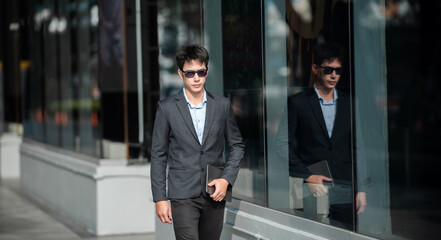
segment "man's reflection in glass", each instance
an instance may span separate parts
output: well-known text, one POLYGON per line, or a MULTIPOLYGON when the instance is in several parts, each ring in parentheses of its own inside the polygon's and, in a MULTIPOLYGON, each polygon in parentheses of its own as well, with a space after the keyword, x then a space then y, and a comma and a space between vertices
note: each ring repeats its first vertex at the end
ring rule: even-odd
MULTIPOLYGON (((291 189, 298 198, 303 198, 303 213, 306 218, 322 221, 330 221, 331 224, 353 230, 352 179, 350 98, 348 94, 336 89, 342 73, 343 51, 338 45, 330 43, 316 45, 314 49, 314 61, 312 65, 312 73, 314 77, 314 86, 299 93, 293 95, 288 98, 288 122, 289 162, 290 180, 295 189, 291 189), (332 179, 310 169, 311 165, 324 161, 328 163, 332 179), (296 185, 292 179, 302 180, 296 185)), ((357 214, 362 213, 366 206, 366 192, 357 192, 356 197, 356 208, 357 214)))

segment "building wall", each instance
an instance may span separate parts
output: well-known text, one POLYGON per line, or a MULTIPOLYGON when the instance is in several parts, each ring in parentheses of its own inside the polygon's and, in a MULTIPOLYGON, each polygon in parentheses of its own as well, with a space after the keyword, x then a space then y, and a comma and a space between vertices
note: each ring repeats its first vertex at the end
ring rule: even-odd
POLYGON ((125 160, 117 161, 106 161, 96 164, 90 162, 90 157, 75 155, 73 156, 67 152, 51 148, 48 149, 40 144, 36 145, 25 141, 20 148, 21 170, 21 183, 23 188, 34 196, 46 202, 52 207, 72 217, 75 221, 98 235, 104 235, 138 233, 154 232, 154 205, 152 201, 149 176, 150 170, 149 165, 137 166, 127 166, 125 160))

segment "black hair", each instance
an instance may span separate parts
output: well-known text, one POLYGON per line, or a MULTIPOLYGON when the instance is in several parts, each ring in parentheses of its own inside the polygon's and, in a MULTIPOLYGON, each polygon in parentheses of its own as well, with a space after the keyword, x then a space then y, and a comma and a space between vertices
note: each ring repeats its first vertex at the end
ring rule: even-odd
POLYGON ((208 65, 209 57, 208 51, 205 48, 200 45, 196 44, 188 44, 190 45, 185 45, 181 47, 180 48, 177 52, 176 55, 176 61, 178 68, 182 71, 183 71, 183 67, 186 62, 190 62, 193 60, 197 60, 204 64, 207 68, 208 65))
POLYGON ((326 61, 327 61, 331 62, 337 59, 338 60, 342 63, 343 63, 343 58, 344 54, 343 53, 343 49, 338 45, 334 43, 321 43, 323 44, 319 44, 314 47, 314 64, 319 65, 320 65, 326 61))

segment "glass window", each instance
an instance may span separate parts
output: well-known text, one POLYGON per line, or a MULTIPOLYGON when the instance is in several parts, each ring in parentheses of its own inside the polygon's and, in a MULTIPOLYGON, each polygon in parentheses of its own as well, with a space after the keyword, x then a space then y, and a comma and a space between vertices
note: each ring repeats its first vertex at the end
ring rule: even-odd
POLYGON ((342 1, 314 1, 294 0, 292 1, 265 1, 265 81, 266 119, 268 159, 268 203, 269 207, 317 221, 353 230, 353 174, 351 107, 351 82, 349 14, 350 3, 342 1), (332 177, 332 182, 326 183, 324 176, 332 177), (313 166, 323 167, 325 171, 321 171, 313 166), (315 50, 317 45, 323 46, 315 50))
MULTIPOLYGON (((160 97, 159 86, 160 86, 159 75, 159 67, 158 58, 159 54, 158 37, 158 5, 156 0, 150 0, 148 1, 140 1, 142 14, 141 15, 141 19, 142 55, 141 63, 142 61, 143 87, 143 106, 144 116, 143 114, 144 122, 144 143, 142 147, 144 147, 144 154, 149 160, 151 153, 152 135, 157 103, 160 97)), ((140 52, 138 48, 136 52, 140 52)))
POLYGON ((290 71, 287 65, 287 35, 288 31, 286 27, 285 1, 265 1, 265 55, 266 105, 267 103, 266 123, 268 143, 268 207, 291 213, 293 213, 292 207, 290 209, 289 192, 288 151, 288 130, 286 110, 287 88, 287 79, 290 71))
MULTIPOLYGON (((72 5, 77 4, 76 21, 76 28, 73 29, 75 38, 75 45, 74 47, 76 56, 75 63, 76 72, 71 79, 71 88, 75 89, 76 108, 74 112, 77 124, 76 134, 77 148, 81 152, 97 156, 101 155, 101 147, 100 142, 102 129, 100 124, 101 114, 101 88, 108 84, 104 83, 100 86, 98 80, 98 74, 103 74, 104 71, 98 71, 99 42, 99 8, 96 0, 81 0, 72 3, 72 5)), ((106 128, 107 132, 116 131, 114 126, 111 130, 106 128)), ((109 77, 108 81, 113 81, 109 77)), ((106 121, 111 121, 111 119, 106 119, 106 121)), ((107 104, 103 102, 102 105, 107 104)))
POLYGON ((25 75, 28 64, 21 64, 20 58, 21 56, 26 57, 27 49, 24 44, 19 41, 21 37, 25 37, 26 36, 25 32, 21 26, 21 18, 26 15, 26 9, 21 8, 17 2, 2 2, 2 17, 1 21, 3 41, 1 47, 3 48, 1 63, 2 75, 3 73, 2 90, 1 95, 4 101, 3 108, 3 113, 2 117, 5 125, 3 130, 8 131, 13 131, 19 134, 22 132, 17 130, 22 121, 21 106, 22 97, 21 86, 21 77, 25 75))
MULTIPOLYGON (((2 62, 1 62, 0 63, 0 92, 3 92, 3 73, 2 62)), ((3 97, 0 97, 0 116, 4 116, 4 110, 3 103, 4 105, 3 97)), ((0 132, 3 132, 4 130, 4 119, 2 118, 0 118, 0 132)), ((4 94, 0 95, 3 96, 3 95, 4 94)), ((1 61, 1 59, 0 60, 1 61)))
MULTIPOLYGON (((33 15, 29 18, 31 25, 29 29, 30 38, 26 38, 30 47, 31 70, 30 79, 25 79, 24 89, 26 93, 24 117, 25 136, 42 142, 94 156, 106 158, 137 158, 143 160, 141 150, 143 132, 140 128, 142 119, 138 121, 138 99, 138 82, 143 83, 137 77, 138 65, 136 51, 135 13, 134 0, 123 6, 123 1, 69 0, 47 1, 31 1, 28 6, 33 15), (127 48, 123 49, 125 39, 127 48)), ((158 85, 158 78, 154 76, 155 82, 149 85, 158 85)), ((151 106, 147 108, 152 112, 151 106)))
POLYGON ((60 79, 58 74, 58 70, 60 61, 58 52, 57 51, 57 47, 59 43, 57 40, 58 28, 57 30, 58 20, 54 2, 46 0, 48 1, 43 1, 44 10, 47 11, 50 16, 42 22, 42 29, 43 39, 42 43, 43 53, 43 65, 42 65, 44 74, 43 81, 43 96, 44 108, 43 113, 45 124, 45 128, 46 143, 56 146, 61 146, 60 118, 60 79))
MULTIPOLYGON (((100 116, 102 120, 103 156, 106 158, 125 158, 127 155, 127 150, 124 143, 125 139, 124 110, 124 91, 123 89, 124 73, 123 24, 121 20, 123 11, 122 6, 122 1, 118 0, 100 1, 99 8, 99 18, 100 22, 99 27, 99 61, 100 93, 100 116)), ((87 69, 88 65, 84 65, 83 72, 84 81, 88 82, 87 69)), ((84 121, 87 121, 87 115, 91 114, 90 109, 83 110, 84 121)), ((86 87, 80 92, 84 97, 90 94, 86 87)), ((90 47, 85 38, 81 44, 90 47)), ((88 35, 87 29, 83 29, 83 34, 88 35)), ((87 56, 89 52, 85 51, 83 56, 87 56)), ((88 134, 85 130, 84 134, 88 134)))
POLYGON ((60 81, 60 105, 56 115, 56 120, 60 126, 61 130, 61 147, 68 149, 75 150, 75 140, 73 112, 74 90, 72 83, 72 71, 71 30, 71 26, 72 22, 70 18, 71 14, 69 10, 73 11, 74 9, 69 9, 69 0, 60 0, 57 7, 57 11, 59 15, 58 21, 59 27, 59 49, 57 55, 58 55, 59 63, 58 73, 60 81))
POLYGON ((45 142, 45 114, 43 97, 44 79, 44 69, 43 71, 44 63, 44 50, 43 46, 44 38, 44 25, 45 17, 47 17, 48 11, 40 1, 38 2, 34 2, 29 6, 31 10, 31 15, 30 19, 31 23, 29 29, 29 39, 33 40, 27 42, 29 49, 29 59, 31 63, 30 72, 30 78, 25 82, 24 87, 25 92, 23 120, 24 136, 41 142, 45 142))
POLYGON ((194 43, 203 44, 202 25, 201 3, 199 1, 181 0, 160 0, 158 3, 158 39, 160 51, 159 55, 160 81, 160 86, 161 98, 175 94, 182 89, 183 85, 182 81, 177 73, 177 69, 175 55, 179 47, 185 44, 194 43))
POLYGON ((29 28, 29 43, 31 73, 30 78, 23 81, 25 94, 24 105, 24 136, 56 146, 97 156, 101 155, 99 110, 100 92, 98 84, 97 70, 98 58, 98 25, 99 19, 97 2, 93 0, 74 1, 70 0, 61 0, 57 1, 34 1, 29 5, 32 15, 30 19, 31 24, 29 28))
MULTIPOLYGON (((4 55, 3 51, 3 47, 0 47, 0 116, 4 116, 4 110, 3 91, 3 71, 4 73, 3 67, 4 55)), ((4 20, 3 11, 0 11, 0 29, 3 29, 4 27, 4 20)), ((0 120, 0 132, 3 132, 4 130, 4 117, 1 117, 0 120)), ((0 34, 0 46, 3 46, 4 42, 3 38, 4 38, 3 30, 0 34)))
POLYGON ((441 7, 439 3, 416 0, 389 0, 385 1, 354 1, 354 89, 355 93, 357 158, 359 163, 357 167, 357 174, 364 169, 367 173, 368 179, 360 179, 358 184, 369 184, 368 195, 368 207, 365 213, 358 215, 358 232, 381 238, 401 237, 408 239, 436 239, 441 233, 440 223, 441 211, 441 203, 439 199, 441 192, 440 183, 437 176, 441 165, 439 160, 441 109, 441 96, 439 92, 440 78, 436 70, 440 63, 440 37, 430 28, 441 23, 440 15, 441 7))
POLYGON ((266 198, 265 139, 264 112, 265 114, 264 97, 263 58, 262 53, 262 9, 260 1, 222 1, 222 21, 223 91, 224 95, 229 98, 246 146, 244 158, 241 163, 241 168, 233 189, 234 196, 244 200, 264 205, 266 198))

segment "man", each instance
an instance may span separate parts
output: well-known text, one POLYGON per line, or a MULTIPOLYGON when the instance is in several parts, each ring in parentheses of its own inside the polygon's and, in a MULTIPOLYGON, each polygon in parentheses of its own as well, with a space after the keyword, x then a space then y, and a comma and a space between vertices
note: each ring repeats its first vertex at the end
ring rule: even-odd
POLYGON ((176 239, 219 239, 222 229, 225 203, 224 199, 228 186, 233 186, 239 170, 239 165, 244 153, 244 146, 241 135, 228 99, 224 97, 213 95, 206 91, 204 87, 208 73, 208 65, 209 55, 206 49, 198 45, 188 45, 180 48, 176 55, 179 76, 184 81, 184 89, 175 95, 158 101, 152 141, 151 172, 153 199, 156 203, 156 212, 160 220, 164 223, 173 223, 176 239), (215 187, 215 192, 209 196, 206 192, 206 169, 208 163, 223 170, 221 177, 207 184, 215 187), (228 146, 228 158, 224 161, 223 154, 225 141, 228 146), (166 192, 166 170, 167 162, 169 166, 168 173, 168 196, 166 192), (171 207, 167 200, 171 201, 171 207))
MULTIPOLYGON (((312 214, 308 211, 317 210, 317 197, 328 194, 328 187, 324 183, 333 181, 334 185, 329 190, 329 212, 331 223, 342 223, 337 225, 352 229, 352 172, 351 149, 351 128, 350 101, 348 95, 336 89, 342 73, 343 54, 341 48, 334 44, 318 44, 314 49, 314 62, 311 67, 315 83, 313 87, 288 98, 288 118, 289 166, 290 176, 304 179, 305 185, 304 190, 303 209, 306 217, 318 217, 316 212, 312 214), (311 172, 307 167, 324 160, 328 162, 331 174, 333 179, 311 172)), ((366 193, 361 191, 356 194, 356 206, 357 214, 362 213, 366 206, 366 193)))

